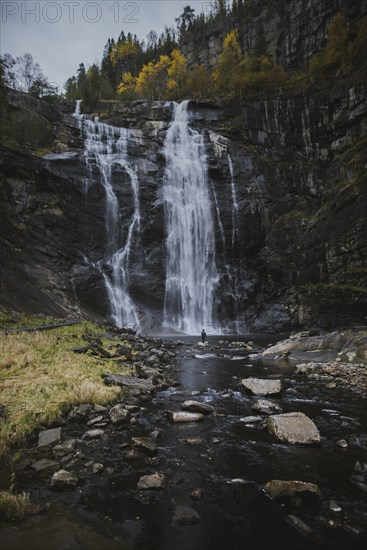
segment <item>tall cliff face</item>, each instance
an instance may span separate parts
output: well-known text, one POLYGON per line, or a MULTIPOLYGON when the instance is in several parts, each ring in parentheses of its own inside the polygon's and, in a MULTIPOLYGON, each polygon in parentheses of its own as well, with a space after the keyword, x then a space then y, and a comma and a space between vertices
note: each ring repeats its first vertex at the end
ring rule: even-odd
MULTIPOLYGON (((193 33, 189 30, 182 38, 181 48, 190 65, 203 64, 210 68, 214 67, 222 51, 224 36, 235 26, 238 30, 241 46, 244 53, 254 53, 259 45, 259 39, 266 46, 267 52, 278 65, 282 65, 291 71, 298 71, 303 69, 311 60, 314 54, 318 53, 325 44, 328 34, 328 25, 338 12, 342 12, 350 23, 359 19, 367 14, 367 0, 361 0, 357 2, 348 0, 329 0, 325 3, 318 0, 290 0, 278 1, 266 0, 258 2, 254 0, 245 1, 241 18, 234 14, 224 20, 213 21, 204 26, 201 33, 193 33)), ((210 8, 212 4, 204 2, 204 8, 210 8)))
MULTIPOLYGON (((251 331, 288 329, 301 326, 336 327, 364 322, 367 309, 367 183, 365 178, 367 109, 367 86, 362 84, 320 96, 305 95, 302 91, 268 100, 253 100, 226 107, 202 102, 190 102, 191 124, 204 135, 207 153, 210 195, 216 235, 216 262, 220 277, 214 307, 217 319, 228 327, 251 331)), ((34 312, 71 313, 78 311, 107 319, 110 311, 104 280, 96 265, 106 251, 106 196, 97 166, 86 167, 82 133, 72 112, 74 105, 63 105, 64 112, 46 109, 42 101, 30 102, 27 96, 16 94, 9 98, 10 107, 19 116, 30 110, 50 132, 48 149, 32 155, 16 150, 13 141, 2 149, 2 211, 1 233, 2 265, 1 306, 34 312)), ((138 176, 141 218, 139 235, 131 249, 129 290, 144 330, 160 329, 162 321, 165 286, 165 220, 162 184, 165 168, 163 146, 172 115, 172 106, 164 103, 133 102, 95 106, 107 124, 131 129, 127 152, 138 176)), ((121 223, 126 233, 133 206, 132 191, 125 172, 117 167, 111 179, 121 212, 121 223)))

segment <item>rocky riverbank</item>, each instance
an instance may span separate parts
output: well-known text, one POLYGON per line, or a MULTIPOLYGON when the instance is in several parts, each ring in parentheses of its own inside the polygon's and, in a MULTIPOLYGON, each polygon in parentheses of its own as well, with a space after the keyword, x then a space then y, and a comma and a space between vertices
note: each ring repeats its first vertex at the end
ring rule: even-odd
MULTIPOLYGON (((329 522, 359 544, 363 537, 363 511, 356 499, 352 505, 336 491, 333 499, 316 471, 315 457, 326 451, 328 462, 334 453, 349 449, 354 458, 357 439, 362 450, 363 436, 348 435, 352 428, 358 432, 363 428, 353 418, 340 411, 328 411, 327 420, 313 414, 305 415, 297 400, 289 406, 289 388, 306 387, 305 376, 309 375, 310 385, 328 393, 330 401, 335 391, 357 390, 355 399, 360 399, 366 368, 365 362, 348 363, 318 359, 320 374, 314 360, 298 362, 296 351, 304 353, 307 335, 292 337, 293 350, 285 355, 283 341, 269 348, 250 341, 211 340, 205 344, 143 337, 127 332, 109 348, 105 339, 95 337, 72 351, 75 356, 92 353, 105 359, 115 353, 121 358, 121 374, 106 367, 102 375, 106 387, 121 387, 120 396, 104 406, 87 403, 72 407, 49 426, 38 429, 3 462, 5 476, 15 492, 29 492, 31 502, 26 515, 38 514, 20 525, 20 529, 51 525, 64 509, 62 521, 66 522, 77 548, 88 548, 78 541, 80 536, 78 528, 66 519, 69 510, 75 511, 75 519, 84 510, 90 511, 81 524, 99 523, 99 535, 109 524, 109 509, 114 519, 108 528, 116 537, 109 536, 103 547, 113 549, 116 542, 129 548, 141 548, 139 531, 145 528, 140 516, 140 507, 154 511, 157 505, 160 511, 154 522, 161 524, 168 512, 172 529, 202 525, 212 506, 220 506, 228 487, 241 492, 241 499, 251 503, 255 496, 259 514, 268 515, 269 501, 277 522, 284 521, 305 540, 312 541, 323 521, 329 522), (238 398, 241 403, 238 422, 248 435, 243 438, 242 445, 249 445, 260 454, 269 448, 268 471, 244 481, 241 477, 224 481, 210 465, 229 445, 227 428, 236 418, 230 408, 238 398), (216 397, 211 388, 191 390, 182 383, 182 372, 192 360, 206 366, 201 375, 204 379, 220 359, 229 361, 234 373, 242 373, 236 362, 251 357, 255 374, 238 380, 234 391, 223 387, 216 397), (284 452, 292 462, 292 447, 295 454, 307 447, 312 470, 299 470, 290 464, 289 476, 275 475, 277 461, 284 461, 284 452), (119 522, 116 517, 117 498, 129 506, 129 517, 136 510, 136 521, 119 522), (200 462, 208 462, 205 477, 200 479, 190 463, 196 453, 200 462), (334 423, 332 441, 325 437, 329 421, 334 423), (280 375, 270 374, 269 365, 280 365, 280 375), (264 369, 255 366, 263 361, 268 361, 264 369), (177 444, 183 451, 177 455, 177 444), (182 492, 187 493, 187 499, 182 499, 182 492)), ((350 481, 362 495, 367 488, 365 463, 362 457, 348 466, 350 481)), ((329 343, 342 340, 329 334, 322 337, 329 343)), ((11 535, 11 526, 2 528, 4 540, 11 535)), ((150 548, 158 548, 153 539, 150 548)), ((338 346, 332 353, 341 353, 338 346)), ((90 541, 89 548, 98 548, 90 541)))

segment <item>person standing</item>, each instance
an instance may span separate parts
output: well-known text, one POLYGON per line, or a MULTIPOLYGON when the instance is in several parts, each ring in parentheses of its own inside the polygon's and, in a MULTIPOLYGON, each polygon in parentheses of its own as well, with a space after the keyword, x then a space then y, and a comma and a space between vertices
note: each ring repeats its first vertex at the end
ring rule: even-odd
POLYGON ((203 343, 207 342, 206 341, 206 333, 203 327, 201 334, 202 342, 203 343))

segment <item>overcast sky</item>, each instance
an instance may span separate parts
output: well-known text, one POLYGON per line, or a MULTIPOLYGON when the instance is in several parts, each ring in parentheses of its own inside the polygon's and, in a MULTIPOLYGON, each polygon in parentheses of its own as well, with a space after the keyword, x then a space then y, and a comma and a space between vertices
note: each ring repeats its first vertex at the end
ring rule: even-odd
POLYGON ((84 62, 87 67, 93 63, 101 61, 104 46, 109 38, 117 38, 121 31, 134 33, 141 39, 145 39, 150 30, 155 30, 158 34, 162 32, 165 26, 175 25, 175 18, 179 17, 183 11, 184 6, 189 5, 195 9, 195 13, 208 12, 212 7, 214 0, 207 1, 199 0, 106 0, 91 1, 87 0, 40 0, 36 1, 8 0, 1 0, 1 23, 0 54, 9 53, 14 57, 30 52, 35 61, 39 63, 44 73, 52 83, 58 84, 62 88, 68 77, 75 74, 80 62, 84 62))

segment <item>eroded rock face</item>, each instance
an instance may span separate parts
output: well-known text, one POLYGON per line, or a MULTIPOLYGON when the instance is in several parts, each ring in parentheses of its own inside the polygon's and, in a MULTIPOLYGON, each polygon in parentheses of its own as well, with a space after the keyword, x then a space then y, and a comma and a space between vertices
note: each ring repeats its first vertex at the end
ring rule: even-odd
MULTIPOLYGON (((214 313, 218 320, 254 331, 279 330, 315 325, 327 328, 364 322, 367 304, 365 263, 367 224, 365 214, 367 200, 365 180, 352 176, 363 168, 358 159, 340 156, 353 146, 358 149, 364 138, 367 107, 366 85, 361 84, 332 92, 316 100, 300 90, 268 100, 250 99, 235 107, 197 101, 190 104, 192 126, 204 134, 208 163, 209 182, 216 236, 216 263, 221 276, 215 295, 214 313), (345 178, 345 162, 352 161, 347 182, 345 178), (238 215, 234 225, 234 188, 238 215), (342 259, 348 250, 348 263, 342 259)), ((1 165, 4 181, 0 199, 8 213, 1 221, 0 245, 6 260, 1 265, 0 305, 5 308, 62 315, 84 313, 99 319, 108 319, 111 314, 103 275, 93 265, 106 255, 105 193, 97 166, 87 167, 84 160, 83 138, 75 118, 70 115, 75 105, 59 110, 14 92, 9 99, 10 106, 21 116, 31 108, 51 133, 49 153, 42 157, 9 149, 1 149, 1 165)), ((143 330, 155 329, 162 324, 165 287, 165 221, 162 185, 165 168, 163 145, 172 114, 171 104, 138 101, 125 104, 96 105, 95 112, 104 109, 104 122, 130 129, 128 156, 138 175, 141 216, 139 242, 132 247, 129 265, 130 290, 143 330)), ((123 169, 117 166, 113 174, 113 184, 120 208, 123 231, 131 218, 133 198, 130 181, 123 169)))
MULTIPOLYGON (((312 3, 306 4, 300 0, 291 0, 287 3, 279 2, 267 3, 262 5, 263 9, 259 9, 260 5, 248 7, 241 21, 236 14, 232 23, 239 24, 240 28, 239 34, 242 48, 245 53, 253 53, 253 49, 259 37, 259 29, 262 30, 269 54, 275 58, 277 63, 293 70, 302 68, 311 59, 312 55, 318 52, 324 44, 327 37, 327 29, 330 21, 340 10, 349 17, 362 17, 367 11, 366 5, 361 2, 351 2, 345 1, 341 3, 337 0, 319 3, 316 10, 312 3)), ((201 64, 213 69, 222 51, 223 41, 229 29, 220 19, 212 29, 206 29, 206 34, 198 33, 189 33, 183 40, 183 52, 191 65, 201 64)), ((212 9, 209 3, 208 12, 212 9)))

